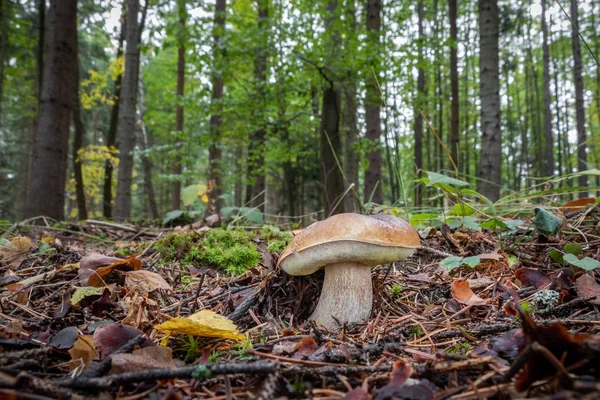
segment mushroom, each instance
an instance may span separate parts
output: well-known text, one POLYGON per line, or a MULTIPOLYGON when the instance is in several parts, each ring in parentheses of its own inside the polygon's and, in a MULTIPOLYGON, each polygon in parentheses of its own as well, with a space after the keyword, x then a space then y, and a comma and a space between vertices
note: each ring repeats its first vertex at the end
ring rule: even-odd
POLYGON ((420 244, 419 234, 406 221, 389 215, 373 215, 367 216, 351 213, 336 215, 311 225, 301 231, 281 253, 278 264, 281 269, 293 276, 302 276, 311 274, 324 267, 325 277, 320 298, 316 308, 310 318, 320 325, 332 330, 337 328, 339 324, 361 322, 369 317, 373 301, 371 267, 407 258, 414 253, 420 244))

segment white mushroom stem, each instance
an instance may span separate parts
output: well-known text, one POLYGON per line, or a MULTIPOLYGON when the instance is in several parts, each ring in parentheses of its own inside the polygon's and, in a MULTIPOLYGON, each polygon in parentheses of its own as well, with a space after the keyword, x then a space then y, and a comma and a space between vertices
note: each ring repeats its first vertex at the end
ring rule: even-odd
POLYGON ((324 266, 325 277, 323 286, 318 304, 310 319, 330 330, 338 329, 340 326, 336 320, 341 324, 346 323, 359 323, 369 318, 372 307, 373 297, 371 274, 371 267, 361 263, 353 262, 341 262, 324 266))

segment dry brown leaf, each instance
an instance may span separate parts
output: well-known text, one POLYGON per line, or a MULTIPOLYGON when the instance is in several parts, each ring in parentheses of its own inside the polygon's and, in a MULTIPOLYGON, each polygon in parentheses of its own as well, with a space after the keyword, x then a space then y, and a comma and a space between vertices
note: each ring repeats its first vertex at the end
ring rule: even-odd
POLYGON ((114 257, 105 256, 97 253, 93 253, 83 257, 80 261, 80 268, 78 272, 78 276, 81 286, 88 286, 88 282, 90 277, 95 274, 95 271, 99 268, 105 266, 110 265, 115 262, 121 261, 121 259, 114 257))
POLYGON ((10 245, 4 245, 0 244, 0 263, 5 263, 8 269, 17 269, 21 264, 24 261, 29 257, 27 253, 31 248, 32 243, 30 238, 26 237, 15 237, 10 240, 10 245))
POLYGON ((575 283, 575 289, 579 297, 596 297, 596 299, 588 301, 592 304, 596 305, 600 305, 600 286, 594 277, 588 274, 584 274, 577 279, 575 283))
MULTIPOLYGON (((101 360, 124 345, 130 340, 145 333, 133 327, 118 323, 114 323, 109 325, 96 329, 93 336, 93 341, 95 348, 98 350, 101 360)), ((145 344, 145 346, 150 346, 154 344, 148 339, 145 344)))
POLYGON ((112 374, 145 370, 149 369, 170 368, 176 368, 176 364, 173 360, 171 348, 162 346, 151 346, 135 350, 130 354, 116 354, 112 356, 112 368, 109 374, 112 374))
POLYGON ((83 362, 84 368, 87 368, 92 361, 96 358, 96 350, 94 346, 93 339, 93 335, 79 335, 72 348, 68 351, 71 356, 71 362, 68 367, 72 370, 79 367, 83 362))
POLYGON ((596 204, 596 200, 597 199, 589 197, 591 198, 582 198, 570 201, 566 203, 561 207, 561 211, 566 212, 564 211, 573 212, 578 211, 590 205, 595 204, 596 204))
POLYGON ((138 270, 136 271, 131 271, 126 273, 125 280, 125 286, 130 289, 134 289, 146 293, 148 293, 158 289, 165 290, 172 290, 171 286, 165 281, 163 277, 156 273, 145 270, 138 270))
POLYGON ((108 266, 98 268, 93 274, 89 277, 87 286, 93 286, 97 287, 102 286, 106 286, 105 278, 115 269, 123 271, 136 271, 142 269, 142 263, 135 256, 131 256, 124 260, 120 260, 115 262, 108 266))
POLYGON ((468 305, 485 305, 489 302, 486 300, 481 298, 475 294, 473 292, 467 280, 455 280, 451 286, 451 293, 453 298, 460 303, 468 305))

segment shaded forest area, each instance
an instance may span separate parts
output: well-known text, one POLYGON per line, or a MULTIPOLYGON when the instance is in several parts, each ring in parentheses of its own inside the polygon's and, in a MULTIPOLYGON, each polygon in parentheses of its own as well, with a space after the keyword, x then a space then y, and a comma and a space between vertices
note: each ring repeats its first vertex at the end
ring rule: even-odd
POLYGON ((220 0, 215 2, 139 0, 115 1, 28 1, 0 0, 0 218, 12 220, 44 215, 60 220, 95 218, 175 221, 204 214, 250 212, 258 222, 288 215, 278 221, 301 222, 301 215, 319 219, 343 211, 363 211, 377 205, 415 210, 443 204, 426 171, 441 173, 469 183, 475 199, 540 199, 546 203, 559 193, 573 198, 598 187, 597 165, 600 133, 599 1, 424 1, 412 2, 333 0, 328 1, 220 0))

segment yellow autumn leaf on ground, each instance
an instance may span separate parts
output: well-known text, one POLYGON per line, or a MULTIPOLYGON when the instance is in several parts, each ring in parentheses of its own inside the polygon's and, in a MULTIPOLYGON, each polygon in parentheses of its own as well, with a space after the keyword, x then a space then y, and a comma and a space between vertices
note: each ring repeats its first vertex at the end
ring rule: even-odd
POLYGON ((71 304, 74 305, 78 304, 82 300, 87 297, 94 296, 101 296, 104 291, 107 287, 92 287, 86 286, 88 287, 75 287, 75 291, 72 295, 70 301, 71 304))
POLYGON ((237 340, 242 341, 246 338, 239 332, 235 324, 227 318, 209 310, 203 310, 187 317, 177 317, 158 325, 154 326, 155 329, 170 334, 185 334, 206 337, 211 337, 237 340))

